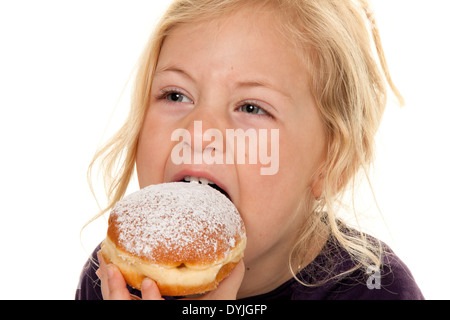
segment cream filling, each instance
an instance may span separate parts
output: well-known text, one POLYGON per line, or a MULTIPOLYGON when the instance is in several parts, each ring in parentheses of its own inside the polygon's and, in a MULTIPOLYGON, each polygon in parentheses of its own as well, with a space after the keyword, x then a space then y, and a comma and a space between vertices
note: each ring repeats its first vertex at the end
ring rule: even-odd
POLYGON ((221 267, 231 262, 237 262, 243 257, 243 253, 246 245, 245 235, 233 250, 222 260, 213 265, 201 266, 166 267, 151 263, 143 263, 140 259, 129 254, 116 247, 116 245, 106 236, 102 250, 108 251, 112 263, 120 266, 121 263, 126 263, 128 267, 132 267, 138 272, 158 282, 170 285, 176 285, 181 283, 186 286, 195 286, 200 285, 214 281, 221 267))

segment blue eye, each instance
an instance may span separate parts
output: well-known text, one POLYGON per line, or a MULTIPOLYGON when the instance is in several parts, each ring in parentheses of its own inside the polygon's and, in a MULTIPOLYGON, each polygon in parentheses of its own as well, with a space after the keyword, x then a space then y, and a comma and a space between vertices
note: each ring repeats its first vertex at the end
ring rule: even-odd
POLYGON ((185 96, 185 95, 178 92, 170 92, 165 94, 165 99, 171 102, 186 103, 193 103, 192 100, 185 96))
POLYGON ((251 114, 260 115, 268 115, 268 114, 265 110, 258 106, 254 104, 246 103, 239 107, 239 111, 251 114))

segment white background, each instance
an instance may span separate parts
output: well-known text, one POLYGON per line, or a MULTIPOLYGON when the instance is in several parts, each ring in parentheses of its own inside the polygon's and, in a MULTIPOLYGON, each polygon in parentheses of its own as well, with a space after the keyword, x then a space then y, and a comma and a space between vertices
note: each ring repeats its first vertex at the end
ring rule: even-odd
MULTIPOLYGON (((62 1, 0 0, 0 240, 1 252, 0 275, 0 299, 73 299, 80 271, 90 252, 104 238, 106 223, 102 218, 88 227, 80 238, 79 233, 84 223, 97 213, 97 206, 90 193, 86 178, 87 167, 96 149, 119 125, 126 113, 131 76, 134 65, 157 19, 168 5, 168 1, 114 1, 96 0, 62 1)), ((378 138, 377 159, 370 179, 385 222, 381 218, 367 184, 362 181, 356 207, 368 215, 364 222, 368 230, 386 241, 409 266, 426 297, 430 299, 450 299, 450 289, 448 237, 450 224, 449 193, 450 169, 450 142, 449 62, 450 4, 448 0, 373 0, 375 10, 392 75, 407 100, 407 105, 401 109, 390 100, 378 138)))

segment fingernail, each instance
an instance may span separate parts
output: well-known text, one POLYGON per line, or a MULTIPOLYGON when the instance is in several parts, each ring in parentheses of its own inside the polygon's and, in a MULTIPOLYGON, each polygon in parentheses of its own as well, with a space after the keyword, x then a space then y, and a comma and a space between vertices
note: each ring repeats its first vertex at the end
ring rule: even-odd
POLYGON ((103 257, 100 251, 97 253, 97 259, 100 265, 102 265, 104 261, 103 257))
POLYGON ((107 274, 108 278, 112 278, 114 273, 113 266, 111 265, 107 265, 107 274))
POLYGON ((153 281, 148 278, 146 278, 142 281, 141 288, 142 286, 142 290, 147 290, 153 285, 153 281))
POLYGON ((145 278, 142 283, 141 286, 143 290, 149 289, 152 284, 152 282, 149 278, 145 278))

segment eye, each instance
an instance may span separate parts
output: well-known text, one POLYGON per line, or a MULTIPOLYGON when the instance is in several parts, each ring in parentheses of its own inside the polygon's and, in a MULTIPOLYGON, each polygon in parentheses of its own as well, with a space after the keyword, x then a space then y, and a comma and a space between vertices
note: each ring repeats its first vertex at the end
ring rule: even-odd
POLYGON ((186 103, 192 103, 194 102, 183 94, 178 92, 170 92, 165 94, 165 99, 171 102, 186 103))
POLYGON ((164 100, 173 103, 188 103, 192 104, 193 102, 187 95, 177 90, 173 89, 163 89, 157 96, 158 101, 159 100, 164 100))
POLYGON ((257 115, 259 115, 263 116, 264 115, 269 116, 271 115, 267 112, 265 110, 254 103, 245 103, 241 105, 237 110, 241 112, 257 115))

